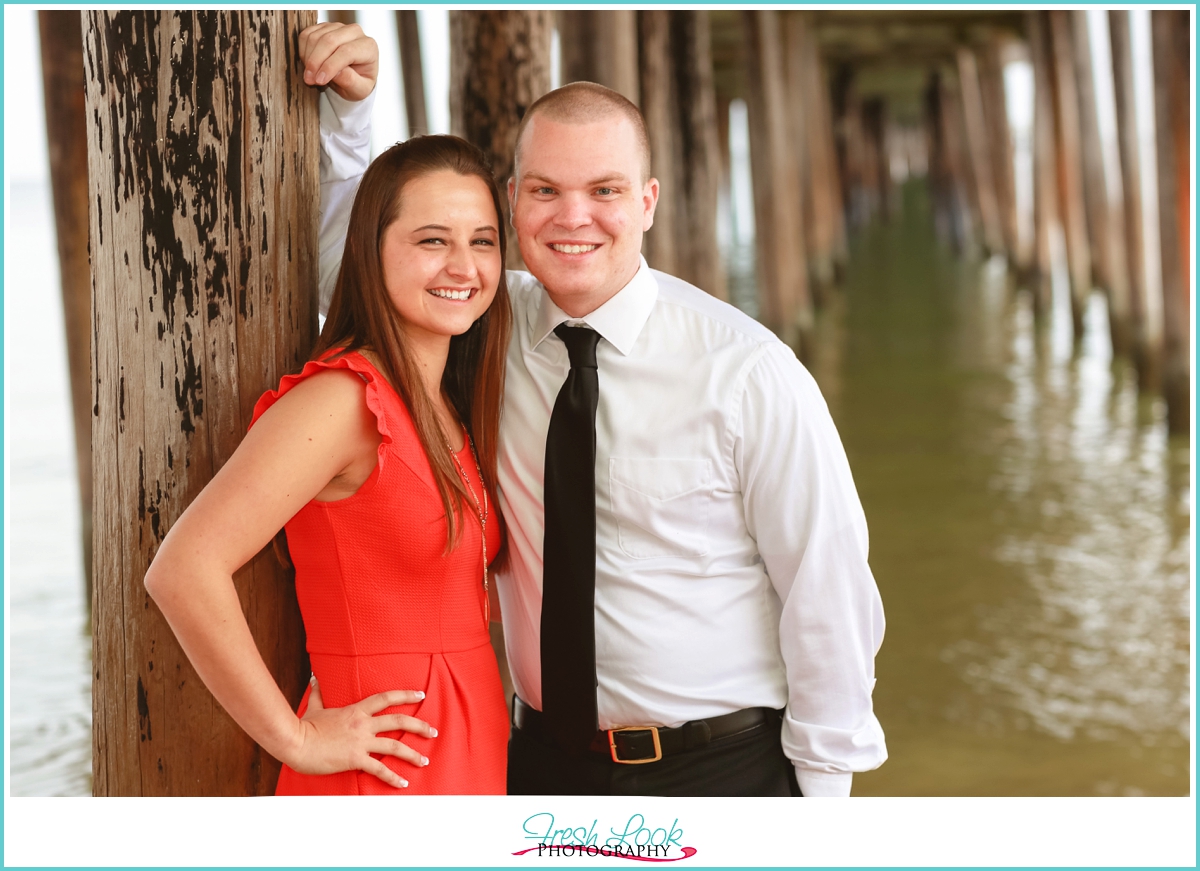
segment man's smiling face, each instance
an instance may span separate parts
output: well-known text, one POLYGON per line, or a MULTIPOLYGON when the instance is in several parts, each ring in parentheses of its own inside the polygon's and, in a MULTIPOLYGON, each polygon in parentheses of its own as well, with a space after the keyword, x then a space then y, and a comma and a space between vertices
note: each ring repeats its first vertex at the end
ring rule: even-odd
POLYGON ((581 317, 597 309, 630 281, 638 268, 643 233, 651 227, 658 194, 658 181, 645 178, 642 149, 631 121, 613 111, 586 123, 563 123, 538 114, 530 120, 517 147, 517 177, 508 183, 513 223, 523 259, 532 274, 543 283, 555 303, 572 317, 581 317))

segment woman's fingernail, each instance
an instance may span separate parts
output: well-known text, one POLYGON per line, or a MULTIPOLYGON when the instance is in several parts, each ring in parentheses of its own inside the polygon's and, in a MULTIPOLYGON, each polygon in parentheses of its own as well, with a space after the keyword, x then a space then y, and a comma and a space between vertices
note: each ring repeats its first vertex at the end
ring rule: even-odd
POLYGON ((324 85, 328 81, 329 77, 326 72, 323 71, 318 73, 316 77, 316 81, 318 85, 324 85))
POLYGON ((422 691, 416 691, 415 695, 418 700, 423 700, 425 697, 425 693, 422 691))
POLYGON ((437 737, 438 733, 436 729, 432 727, 431 726, 429 730, 430 736, 431 737, 437 737))
POLYGON ((401 780, 399 786, 400 784, 400 788, 406 788, 409 786, 409 782, 406 780, 401 780))
POLYGON ((421 757, 421 762, 422 766, 426 766, 430 763, 429 762, 428 758, 424 756, 421 757))

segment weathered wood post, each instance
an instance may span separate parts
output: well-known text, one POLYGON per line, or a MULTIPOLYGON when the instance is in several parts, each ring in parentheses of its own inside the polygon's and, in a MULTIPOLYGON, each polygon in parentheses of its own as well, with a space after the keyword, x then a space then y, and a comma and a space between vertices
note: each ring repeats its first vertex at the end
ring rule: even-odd
POLYGON ((91 608, 93 549, 91 418, 91 274, 88 252, 88 208, 87 135, 81 18, 78 12, 42 10, 38 12, 48 153, 55 218, 71 397, 77 476, 80 500, 81 536, 86 601, 91 608))
POLYGON ((1092 285, 1091 253, 1089 249, 1085 212, 1079 103, 1069 11, 1056 10, 1048 12, 1054 88, 1054 104, 1060 217, 1066 242, 1074 338, 1081 339, 1083 332, 1083 314, 1092 285))
POLYGON ((647 261, 651 267, 676 275, 684 258, 679 248, 681 233, 678 226, 683 218, 679 194, 683 175, 680 165, 681 159, 676 107, 677 99, 673 71, 671 48, 670 13, 666 10, 642 10, 637 13, 639 48, 641 106, 646 122, 652 155, 652 170, 660 185, 660 197, 655 211, 654 222, 643 243, 647 261))
MULTIPOLYGON (((104 10, 83 12, 87 81, 90 230, 94 290, 93 409, 95 556, 93 727, 93 788, 96 795, 241 795, 273 792, 279 764, 262 752, 220 708, 199 680, 143 586, 143 574, 170 525, 238 446, 259 394, 302 364, 316 336, 318 162, 316 93, 303 85, 297 50, 298 31, 316 19, 313 12, 201 11, 137 12, 104 10)), ((266 663, 290 700, 297 703, 309 673, 293 586, 268 547, 234 577, 246 617, 266 663)))
POLYGON ((803 151, 807 158, 808 166, 805 174, 809 182, 805 189, 806 202, 811 203, 806 218, 809 269, 815 296, 832 286, 835 276, 835 264, 838 254, 838 237, 842 219, 838 197, 839 191, 830 120, 828 90, 825 86, 816 39, 803 13, 789 13, 788 18, 789 62, 800 61, 799 93, 795 97, 805 121, 804 127, 807 143, 803 151))
POLYGON ((562 82, 567 83, 574 81, 591 81, 605 86, 620 93, 635 104, 639 103, 638 33, 637 14, 636 10, 559 10, 557 15, 562 61, 562 82))
MULTIPOLYGON (((548 10, 508 11, 451 11, 450 16, 450 98, 451 132, 475 144, 492 157, 495 175, 503 186, 512 174, 517 127, 527 108, 550 89, 550 47, 553 11, 548 10)), ((508 268, 523 268, 518 244, 508 245, 508 268)), ((508 222, 506 202, 503 221, 508 222)))
POLYGON ((974 183, 975 199, 978 204, 983 242, 990 255, 1004 252, 1003 232, 994 176, 990 142, 986 126, 980 77, 974 52, 969 47, 959 46, 956 55, 968 158, 974 183))
POLYGON ((781 12, 784 64, 786 80, 785 91, 792 139, 799 164, 799 184, 802 200, 802 224, 804 228, 809 284, 815 306, 820 307, 833 278, 833 269, 830 248, 825 242, 827 231, 822 227, 824 202, 822 186, 823 180, 814 175, 814 149, 819 148, 816 137, 820 123, 818 103, 812 99, 810 76, 811 64, 807 54, 813 47, 808 41, 809 30, 804 12, 781 12))
POLYGON ((1172 434, 1187 434, 1190 426, 1191 377, 1190 368, 1190 271, 1188 241, 1190 237, 1190 117, 1194 101, 1190 92, 1191 80, 1189 69, 1191 27, 1188 10, 1154 11, 1150 12, 1154 76, 1159 215, 1163 304, 1163 359, 1162 386, 1167 405, 1168 428, 1172 434))
POLYGON ((1079 97, 1084 180, 1084 196, 1095 283, 1107 292, 1110 335, 1114 353, 1120 355, 1129 351, 1129 294, 1123 237, 1114 225, 1109 187, 1105 172, 1093 58, 1087 12, 1078 10, 1070 13, 1079 97))
POLYGON ((798 345, 802 356, 806 354, 812 323, 812 307, 808 289, 797 159, 789 141, 778 13, 772 10, 743 11, 743 26, 746 45, 748 108, 760 295, 764 322, 790 344, 798 345))
POLYGON ((345 24, 356 24, 356 11, 352 9, 331 9, 326 11, 327 21, 345 24))
POLYGON ((1144 220, 1142 201, 1142 169, 1136 116, 1129 13, 1126 9, 1109 12, 1109 22, 1118 140, 1123 194, 1121 208, 1121 230, 1123 234, 1129 294, 1133 357, 1138 374, 1140 390, 1157 389, 1161 348, 1161 331, 1159 319, 1149 317, 1143 228, 1144 220))
POLYGON ((1088 234, 1094 284, 1109 291, 1112 282, 1111 243, 1108 238, 1107 203, 1107 185, 1104 172, 1093 62, 1086 10, 1075 10, 1068 15, 1077 90, 1083 179, 1082 190, 1085 206, 1085 224, 1088 234))
POLYGON ((718 242, 717 217, 720 164, 709 12, 697 10, 674 10, 670 17, 672 58, 676 87, 678 119, 677 126, 679 189, 677 199, 682 205, 676 224, 678 249, 684 255, 675 274, 721 299, 728 299, 727 278, 718 242))
POLYGON ((1013 136, 1008 118, 1004 77, 1004 54, 1005 44, 1000 36, 992 34, 981 51, 979 68, 982 103, 992 165, 992 172, 1004 246, 1010 261, 1020 274, 1027 274, 1030 266, 1029 258, 1019 242, 1018 219, 1016 203, 1013 136))
POLYGON ((408 132, 409 137, 429 133, 426 106, 419 23, 416 10, 409 9, 396 11, 396 21, 408 132))
POLYGON ((1051 70, 1046 13, 1039 11, 1026 12, 1026 26, 1030 49, 1030 58, 1033 69, 1035 95, 1033 133, 1034 193, 1034 223, 1035 227, 1033 277, 1034 310, 1037 315, 1048 314, 1051 309, 1052 272, 1053 266, 1051 234, 1058 212, 1058 176, 1055 154, 1055 124, 1053 102, 1053 75, 1051 70))

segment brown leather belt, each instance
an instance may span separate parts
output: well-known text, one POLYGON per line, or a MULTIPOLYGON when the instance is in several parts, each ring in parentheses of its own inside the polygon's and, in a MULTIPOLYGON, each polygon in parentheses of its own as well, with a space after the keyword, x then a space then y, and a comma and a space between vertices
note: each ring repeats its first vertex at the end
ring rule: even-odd
MULTIPOLYGON (((687 722, 678 727, 630 726, 597 731, 588 750, 609 755, 613 762, 625 764, 642 764, 657 761, 666 756, 702 747, 714 741, 729 737, 765 724, 780 724, 780 713, 768 707, 744 709, 720 716, 687 722)), ((512 725, 529 736, 544 743, 553 743, 545 731, 542 714, 514 695, 512 725)))

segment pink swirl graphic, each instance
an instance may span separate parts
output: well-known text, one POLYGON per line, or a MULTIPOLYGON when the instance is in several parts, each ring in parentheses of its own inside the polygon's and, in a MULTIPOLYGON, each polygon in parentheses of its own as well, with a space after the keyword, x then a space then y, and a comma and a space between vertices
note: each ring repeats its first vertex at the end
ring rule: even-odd
MULTIPOLYGON (((557 845, 561 850, 561 846, 575 846, 577 855, 581 853, 589 858, 596 856, 602 856, 606 858, 622 858, 635 861, 654 862, 674 862, 690 858, 696 854, 697 849, 693 847, 681 847, 683 855, 676 857, 663 858, 646 856, 638 856, 623 852, 612 851, 611 848, 598 848, 598 853, 592 854, 582 852, 587 849, 578 845, 557 845)), ((539 849, 538 847, 531 847, 511 854, 515 856, 521 856, 539 849)))

